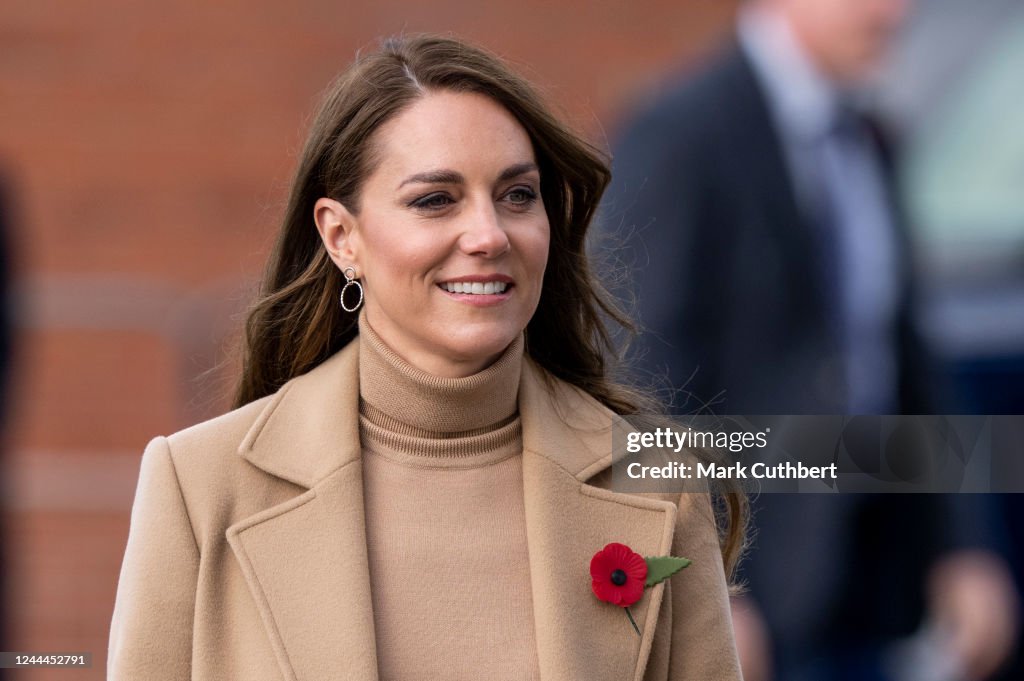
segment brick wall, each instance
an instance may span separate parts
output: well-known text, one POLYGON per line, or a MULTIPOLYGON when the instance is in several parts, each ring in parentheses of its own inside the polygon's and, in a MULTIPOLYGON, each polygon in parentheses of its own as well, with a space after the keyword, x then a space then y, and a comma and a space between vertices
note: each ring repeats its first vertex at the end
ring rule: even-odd
POLYGON ((6 516, 8 650, 93 651, 96 661, 91 671, 18 672, 17 679, 102 679, 107 632, 141 450, 152 435, 165 434, 225 409, 232 364, 221 365, 272 239, 293 164, 316 95, 360 47, 371 46, 378 36, 399 32, 448 31, 480 42, 516 63, 577 126, 602 145, 620 116, 668 70, 704 51, 727 24, 734 2, 648 1, 474 3, 438 0, 428 3, 378 0, 356 10, 353 3, 179 0, 175 2, 12 0, 0 15, 0 164, 14 203, 18 345, 2 494, 6 516))

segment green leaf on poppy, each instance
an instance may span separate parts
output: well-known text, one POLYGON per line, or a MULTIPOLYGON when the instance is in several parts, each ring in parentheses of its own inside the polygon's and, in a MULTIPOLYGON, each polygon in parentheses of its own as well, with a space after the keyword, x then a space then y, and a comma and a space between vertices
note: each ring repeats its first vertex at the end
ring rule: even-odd
POLYGON ((651 587, 665 580, 692 563, 689 559, 670 556, 660 556, 658 557, 645 557, 648 569, 645 587, 651 587))

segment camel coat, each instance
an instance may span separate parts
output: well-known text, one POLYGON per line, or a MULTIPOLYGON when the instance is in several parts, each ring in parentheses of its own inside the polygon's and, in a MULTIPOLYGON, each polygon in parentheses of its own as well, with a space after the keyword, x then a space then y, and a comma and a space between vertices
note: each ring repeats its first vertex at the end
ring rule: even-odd
MULTIPOLYGON (((369 681, 378 679, 365 534, 358 410, 358 343, 352 343, 312 371, 287 383, 275 394, 166 438, 154 438, 144 453, 111 629, 108 671, 109 680, 369 681)), ((608 492, 611 412, 567 383, 546 381, 542 370, 528 360, 523 365, 519 401, 523 438, 523 483, 538 661, 542 680, 731 681, 739 679, 726 586, 708 497, 699 493, 665 497, 608 492), (646 592, 631 610, 643 635, 637 636, 621 608, 597 600, 590 588, 589 563, 593 554, 611 541, 623 542, 642 555, 681 555, 695 560, 692 566, 646 592)))

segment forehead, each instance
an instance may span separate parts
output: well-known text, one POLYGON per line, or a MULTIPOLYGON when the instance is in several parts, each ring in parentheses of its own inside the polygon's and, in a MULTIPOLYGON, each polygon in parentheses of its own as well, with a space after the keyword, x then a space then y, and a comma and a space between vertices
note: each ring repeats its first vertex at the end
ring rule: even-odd
POLYGON ((524 128, 508 110, 491 98, 481 94, 440 91, 426 94, 383 125, 376 133, 374 143, 377 166, 373 175, 388 177, 418 172, 429 169, 452 169, 464 174, 500 172, 511 165, 535 160, 531 141, 524 128))

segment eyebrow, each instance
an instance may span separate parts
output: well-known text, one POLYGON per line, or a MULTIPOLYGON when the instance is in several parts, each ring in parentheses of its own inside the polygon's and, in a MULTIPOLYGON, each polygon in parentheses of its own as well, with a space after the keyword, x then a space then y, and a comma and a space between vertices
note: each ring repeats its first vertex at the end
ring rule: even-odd
MULTIPOLYGON (((411 183, 444 184, 458 184, 464 182, 464 177, 456 171, 445 169, 440 169, 415 174, 410 176, 401 182, 398 188, 411 183)), ((507 167, 498 177, 499 182, 506 181, 532 171, 540 170, 535 162, 524 162, 507 167)))

